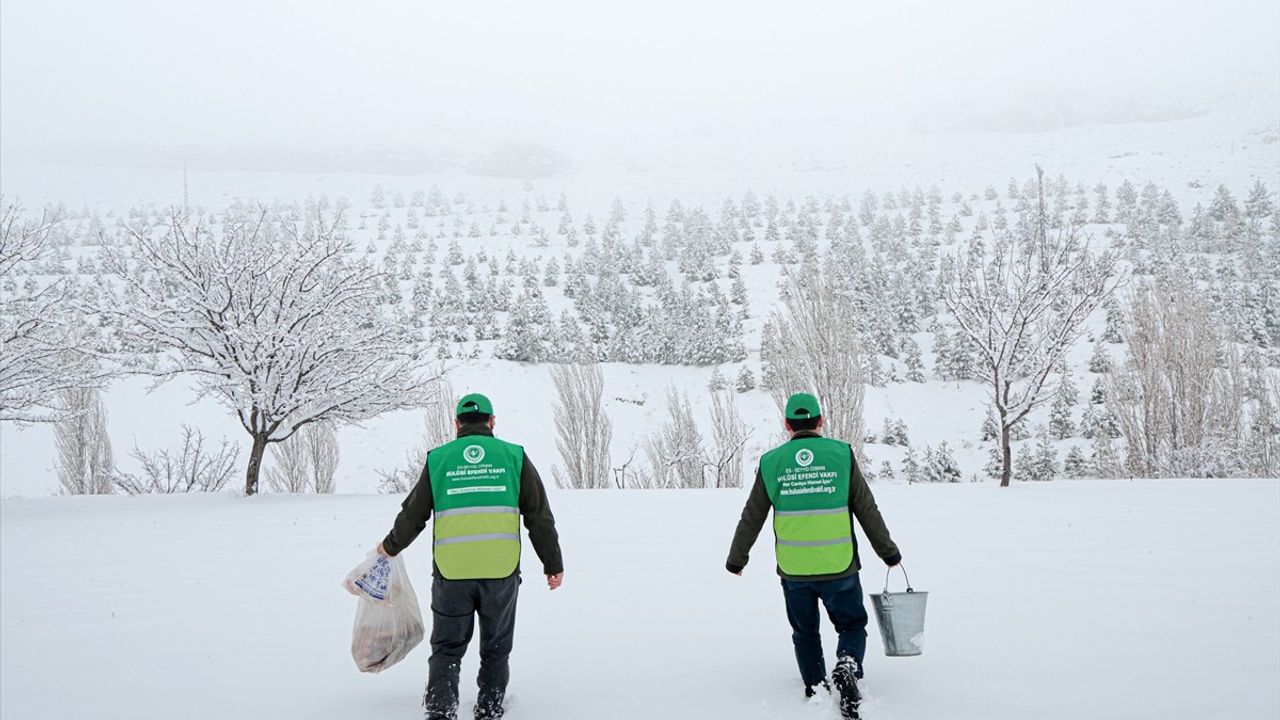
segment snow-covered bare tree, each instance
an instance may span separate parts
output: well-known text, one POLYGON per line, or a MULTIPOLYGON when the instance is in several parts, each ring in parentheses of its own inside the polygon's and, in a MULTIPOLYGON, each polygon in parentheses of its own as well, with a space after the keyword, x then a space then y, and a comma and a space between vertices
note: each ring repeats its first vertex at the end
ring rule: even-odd
POLYGON ((434 379, 428 386, 431 400, 427 407, 424 420, 425 424, 426 450, 440 446, 456 438, 456 415, 457 397, 451 382, 444 376, 444 368, 439 368, 434 379))
POLYGON ((1012 470, 1010 430, 1038 406, 1052 397, 1055 388, 1049 379, 1079 335, 1089 315, 1113 293, 1117 285, 1116 255, 1108 250, 1094 255, 1075 226, 1050 235, 1043 205, 1043 185, 1041 181, 1040 207, 1033 221, 995 235, 989 255, 974 247, 957 251, 945 259, 941 271, 942 300, 960 332, 977 346, 979 357, 977 378, 989 386, 999 426, 1002 458, 1001 486, 1008 486, 1012 470))
POLYGON ((204 434, 183 423, 181 448, 175 451, 164 449, 149 453, 136 448, 129 454, 141 464, 143 476, 121 475, 116 478, 117 488, 130 495, 154 493, 166 494, 194 492, 218 492, 232 479, 238 451, 224 437, 216 449, 206 446, 204 434))
POLYGON ((287 440, 271 445, 271 455, 274 466, 268 470, 267 478, 268 486, 273 492, 331 494, 334 490, 334 482, 339 454, 335 428, 332 422, 326 420, 307 424, 287 440))
POLYGON ((557 486, 563 488, 586 489, 608 488, 612 485, 610 475, 610 444, 612 437, 612 423, 604 409, 602 401, 604 379, 599 364, 583 365, 558 365, 551 368, 551 376, 556 392, 553 414, 557 433, 557 445, 564 467, 553 465, 552 473, 557 486))
MULTIPOLYGON (((21 422, 50 422, 65 416, 65 405, 59 400, 61 391, 100 387, 105 376, 90 351, 95 344, 88 340, 89 328, 71 308, 71 287, 65 276, 44 284, 20 288, 0 294, 0 419, 21 422)), ((0 198, 0 280, 11 282, 21 270, 31 270, 49 247, 51 234, 59 223, 58 214, 47 210, 38 218, 27 217, 20 206, 0 198)))
POLYGON ((742 420, 738 410, 735 390, 725 387, 711 392, 712 444, 707 461, 716 488, 736 488, 742 486, 745 445, 752 432, 742 420))
POLYGON ((660 488, 705 488, 702 442, 702 436, 694 419, 689 399, 673 386, 667 388, 667 422, 645 440, 645 451, 650 468, 646 476, 649 486, 660 488))
POLYGON ((772 314, 762 342, 762 359, 765 365, 765 383, 781 414, 789 395, 798 392, 813 392, 822 404, 826 431, 829 436, 849 442, 860 452, 863 435, 863 406, 865 375, 863 355, 853 303, 830 268, 806 261, 801 267, 787 270, 781 283, 783 310, 772 314))
POLYGON ((1123 440, 1122 461, 1127 474, 1140 477, 1216 477, 1248 473, 1246 377, 1237 352, 1223 340, 1208 305, 1188 282, 1172 278, 1147 284, 1133 293, 1124 326, 1127 352, 1123 363, 1116 363, 1110 375, 1106 396, 1107 407, 1118 422, 1123 440))
POLYGON ((309 483, 308 455, 302 437, 302 431, 287 440, 272 444, 270 454, 273 466, 266 471, 267 486, 272 492, 301 494, 307 491, 309 483))
POLYGON ((61 409, 60 418, 53 424, 56 453, 56 466, 61 493, 69 494, 108 494, 112 492, 116 475, 111 444, 106 429, 106 408, 102 401, 100 391, 91 388, 63 389, 59 393, 61 409))
POLYGON ((377 305, 383 292, 383 277, 358 256, 345 233, 341 213, 330 216, 318 212, 304 219, 263 209, 232 211, 223 218, 221 232, 216 235, 206 219, 174 211, 160 227, 130 227, 131 245, 105 253, 105 265, 137 296, 135 303, 109 302, 109 313, 120 318, 123 333, 164 348, 149 373, 166 379, 185 372, 195 377, 201 396, 212 395, 234 412, 252 440, 244 493, 256 493, 263 452, 269 443, 284 441, 310 423, 326 420, 338 423, 358 421, 390 411, 425 405, 428 379, 414 345, 412 329, 387 317, 377 305))
POLYGON ((335 426, 332 421, 325 420, 309 424, 303 427, 295 437, 301 440, 307 456, 310 473, 310 485, 313 492, 320 494, 332 494, 335 489, 336 470, 340 455, 335 426))

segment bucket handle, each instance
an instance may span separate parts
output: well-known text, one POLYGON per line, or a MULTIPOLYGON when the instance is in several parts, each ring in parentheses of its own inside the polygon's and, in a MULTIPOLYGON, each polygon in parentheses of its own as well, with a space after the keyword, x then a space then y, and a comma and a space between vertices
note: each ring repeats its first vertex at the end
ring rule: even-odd
POLYGON ((896 567, 902 570, 907 586, 906 592, 913 593, 914 591, 911 585, 906 571, 904 566, 901 562, 897 565, 886 569, 886 578, 884 591, 885 595, 889 593, 888 587, 890 574, 891 570, 896 567))

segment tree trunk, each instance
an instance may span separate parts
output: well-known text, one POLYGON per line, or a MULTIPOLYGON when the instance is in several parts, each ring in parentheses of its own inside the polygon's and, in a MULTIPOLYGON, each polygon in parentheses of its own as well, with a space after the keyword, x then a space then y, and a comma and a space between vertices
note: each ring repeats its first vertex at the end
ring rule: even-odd
POLYGON ((1006 423, 1003 411, 1001 414, 1001 442, 1002 458, 1001 487, 1007 487, 1010 485, 1011 473, 1011 460, 1010 427, 1006 423))
POLYGON ((267 442, 265 434, 254 434, 246 475, 245 496, 251 496, 257 493, 261 463, 267 442))

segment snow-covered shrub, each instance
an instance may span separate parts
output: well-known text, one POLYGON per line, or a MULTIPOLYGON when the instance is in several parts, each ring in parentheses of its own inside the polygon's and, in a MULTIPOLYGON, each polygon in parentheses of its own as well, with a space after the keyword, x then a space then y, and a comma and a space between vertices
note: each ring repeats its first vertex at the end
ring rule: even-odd
POLYGON ((166 448, 147 453, 136 447, 130 454, 142 467, 141 475, 123 474, 115 478, 118 490, 133 495, 157 493, 219 492, 232 478, 238 450, 224 438, 215 446, 207 444, 203 433, 183 423, 181 427, 182 438, 180 447, 175 450, 166 448))

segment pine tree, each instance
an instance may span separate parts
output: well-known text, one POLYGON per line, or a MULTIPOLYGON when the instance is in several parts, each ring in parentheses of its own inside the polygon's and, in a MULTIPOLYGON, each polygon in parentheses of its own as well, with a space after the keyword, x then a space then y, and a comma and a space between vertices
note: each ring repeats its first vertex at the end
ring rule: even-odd
POLYGON ((1019 449, 1013 460, 1013 476, 1015 480, 1022 481, 1031 481, 1040 479, 1035 474, 1037 469, 1030 443, 1024 443, 1019 449))
POLYGON ((940 482, 952 483, 961 482, 962 474, 945 440, 935 449, 927 449, 926 454, 927 459, 926 478, 928 482, 942 483, 940 482))
POLYGON ((1102 338, 1106 342, 1115 344, 1124 342, 1122 331, 1124 323, 1123 312, 1114 296, 1103 302, 1106 313, 1106 320, 1104 332, 1102 338))
POLYGON ((922 383, 926 381, 920 348, 913 338, 907 335, 903 342, 904 348, 904 362, 907 370, 906 379, 910 382, 922 383))
POLYGON ((984 474, 989 478, 995 480, 1000 480, 1003 466, 1003 457, 999 442, 993 442, 988 445, 988 457, 983 467, 984 474))
POLYGON ((1036 481, 1048 481, 1054 479, 1058 473, 1057 453, 1048 430, 1042 426, 1040 432, 1034 455, 1032 476, 1036 481))
POLYGON ((992 441, 997 439, 1000 431, 994 413, 988 405, 988 411, 980 429, 980 438, 982 442, 992 441))
POLYGON ((1086 477, 1089 473, 1088 463, 1078 445, 1072 445, 1064 461, 1063 470, 1064 474, 1068 477, 1075 478, 1086 477))
POLYGON ((1104 345, 1100 340, 1094 342, 1092 353, 1089 360, 1088 367, 1089 371, 1093 373, 1106 373, 1110 371, 1111 367, 1110 355, 1106 350, 1104 345))
POLYGON ((1075 429, 1071 418, 1072 414, 1072 409, 1078 402, 1078 390, 1072 380, 1069 367, 1064 366, 1060 381, 1051 407, 1050 416, 1049 432, 1052 437, 1059 440, 1070 438, 1074 435, 1075 429))
POLYGON ((737 376, 735 384, 735 390, 740 393, 748 392, 756 387, 756 380, 754 374, 749 367, 744 365, 741 369, 737 376))
POLYGON ((921 468, 917 461, 913 447, 908 446, 902 462, 903 472, 902 474, 909 484, 922 482, 921 468))

